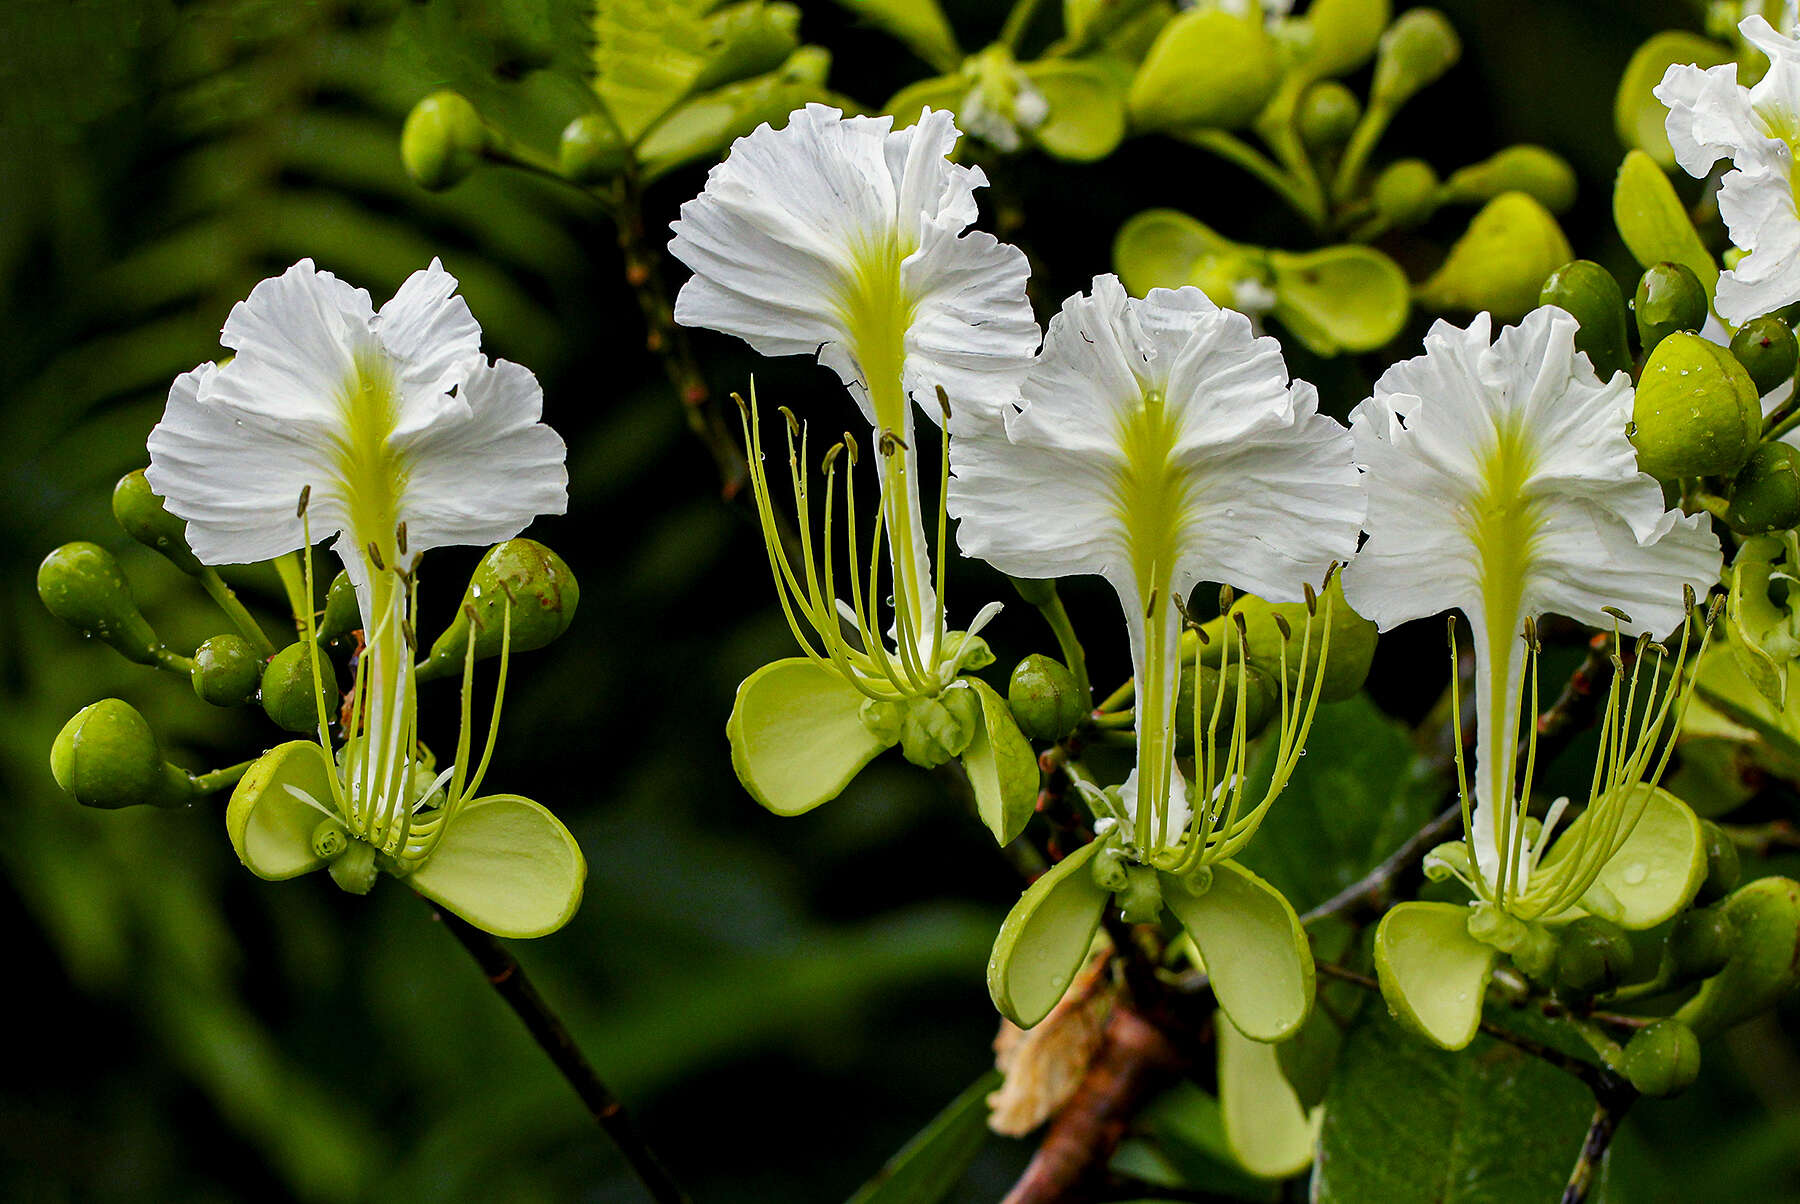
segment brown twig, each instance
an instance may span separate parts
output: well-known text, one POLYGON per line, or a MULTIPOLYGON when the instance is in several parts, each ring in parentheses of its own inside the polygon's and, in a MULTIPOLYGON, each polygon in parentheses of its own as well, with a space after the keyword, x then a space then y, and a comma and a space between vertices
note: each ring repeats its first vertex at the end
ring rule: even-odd
POLYGON ((1596 1092, 1597 1100, 1596 1109, 1577 1160, 1560 1199, 1560 1204, 1584 1204, 1591 1191, 1597 1171, 1625 1112, 1636 1098, 1636 1093, 1627 1086, 1619 1086, 1607 1092, 1596 1092))

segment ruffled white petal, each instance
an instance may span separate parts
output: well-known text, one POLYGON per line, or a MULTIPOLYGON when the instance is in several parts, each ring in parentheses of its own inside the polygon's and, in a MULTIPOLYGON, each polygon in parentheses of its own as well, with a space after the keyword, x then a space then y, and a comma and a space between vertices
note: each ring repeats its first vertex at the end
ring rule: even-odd
POLYGON ((468 375, 472 362, 481 360, 481 330, 464 299, 456 294, 458 282, 435 257, 427 268, 410 275, 376 317, 372 326, 386 352, 397 365, 401 412, 394 426, 397 436, 421 431, 449 411, 449 393, 468 375))

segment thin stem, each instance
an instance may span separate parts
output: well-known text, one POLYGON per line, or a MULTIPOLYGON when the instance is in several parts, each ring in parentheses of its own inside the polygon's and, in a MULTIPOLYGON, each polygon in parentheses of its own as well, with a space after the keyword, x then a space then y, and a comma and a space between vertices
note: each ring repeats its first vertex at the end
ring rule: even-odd
POLYGON ((273 563, 284 589, 297 631, 305 626, 306 615, 313 610, 312 596, 307 592, 300 554, 295 551, 275 558, 273 563))
POLYGON ((1009 50, 1016 52, 1020 42, 1041 4, 1041 0, 1016 0, 1008 15, 997 41, 1009 50))
POLYGON ((688 1198, 654 1154, 621 1103, 599 1077, 560 1018, 541 997, 507 947, 496 937, 435 906, 434 915, 472 956, 492 986, 524 1024, 530 1034, 585 1105, 596 1122, 619 1149, 651 1199, 660 1204, 688 1204, 688 1198))
POLYGON ((1327 216, 1321 204, 1299 183, 1272 161, 1236 136, 1224 131, 1212 130, 1185 131, 1180 136, 1191 144, 1211 152, 1243 169, 1275 192, 1310 223, 1316 227, 1323 227, 1327 216))
POLYGON ((150 651, 157 666, 162 669, 185 677, 190 676, 196 667, 196 663, 192 658, 175 653, 164 645, 159 644, 150 651))
POLYGON ((1616 1133, 1620 1120, 1637 1095, 1628 1088, 1616 1088, 1597 1093, 1597 1105, 1581 1150, 1568 1182, 1560 1199, 1560 1204, 1584 1204, 1592 1189, 1597 1170, 1616 1133))
POLYGON ((1085 708, 1091 704, 1091 687, 1083 649, 1077 637, 1066 609, 1053 585, 1050 600, 1036 607, 1050 627, 1057 640, 1064 662, 1076 680, 1078 694, 1085 708))
POLYGON ((276 648, 257 622, 215 570, 209 566, 202 566, 199 579, 204 589, 239 630, 256 648, 260 656, 267 658, 274 655, 276 648))
POLYGON ((1339 203, 1348 200, 1357 184, 1369 156, 1384 133, 1394 114, 1387 105, 1371 104, 1356 127, 1341 159, 1331 189, 1332 198, 1339 203))
POLYGON ((233 765, 190 777, 190 781, 196 793, 211 793, 235 786, 248 770, 255 762, 255 758, 233 765))

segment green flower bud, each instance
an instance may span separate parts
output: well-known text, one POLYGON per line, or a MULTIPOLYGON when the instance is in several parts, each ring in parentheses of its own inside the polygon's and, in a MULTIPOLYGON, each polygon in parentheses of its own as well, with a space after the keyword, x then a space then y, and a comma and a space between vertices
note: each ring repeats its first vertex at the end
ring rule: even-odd
POLYGON ((1095 883, 1103 890, 1116 892, 1126 889, 1129 881, 1129 866, 1120 848, 1109 846, 1101 849, 1093 858, 1092 871, 1095 883))
POLYGON ((1304 59, 1299 67, 1310 80, 1341 76, 1358 68, 1374 54, 1391 14, 1390 0, 1312 0, 1299 24, 1305 43, 1304 59))
POLYGON ((1552 977, 1560 951, 1560 941, 1543 924, 1521 920, 1490 903, 1477 903, 1470 911, 1466 929, 1471 937, 1508 955, 1519 970, 1534 981, 1544 983, 1552 977))
POLYGON ((497 655, 501 650, 509 600, 511 605, 510 650, 516 653, 545 648, 568 629, 579 601, 579 584, 562 559, 547 547, 531 539, 516 538, 490 548, 475 569, 455 620, 433 645, 417 676, 423 681, 462 671, 472 625, 475 629, 475 654, 478 660, 497 655))
POLYGON ((1234 129, 1246 125, 1259 114, 1282 80, 1275 45, 1259 21, 1247 20, 1217 8, 1181 12, 1164 25, 1133 78, 1127 98, 1133 124, 1144 130, 1195 129, 1234 129))
POLYGON ((914 699, 908 705, 901 731, 900 746, 906 759, 923 768, 932 769, 963 753, 984 721, 979 698, 973 689, 963 686, 948 688, 936 697, 914 699))
POLYGON ((1704 905, 1723 898, 1737 888, 1741 875, 1740 857, 1736 845, 1719 825, 1709 820, 1701 820, 1706 856, 1706 876, 1696 895, 1697 904, 1704 905))
POLYGON ((1488 309, 1499 322, 1514 322, 1535 307, 1542 285, 1550 274, 1573 257, 1570 245, 1552 214, 1534 197, 1518 190, 1498 195, 1478 212, 1437 271, 1414 291, 1417 301, 1428 308, 1440 312, 1475 312, 1488 309))
POLYGON ((112 554, 93 542, 77 541, 65 545, 50 553, 39 566, 36 584, 41 601, 53 616, 112 646, 129 660, 141 664, 155 664, 162 643, 137 608, 123 571, 112 554))
POLYGON ((1750 321, 1740 328, 1731 340, 1730 350, 1748 372, 1760 393, 1765 395, 1793 378, 1797 364, 1800 360, 1800 346, 1791 327, 1779 318, 1766 315, 1750 321))
POLYGON ((468 176, 490 143, 489 134, 479 114, 466 98, 453 91, 440 90, 419 101, 406 118, 401 135, 401 158, 406 171, 422 187, 435 191, 450 187, 468 176))
POLYGON ((1618 984, 1629 971, 1633 960, 1633 950, 1630 940, 1618 926, 1593 916, 1583 916, 1563 927, 1559 935, 1555 969, 1558 985, 1566 991, 1583 996, 1610 989, 1618 984))
POLYGON ((867 698, 860 704, 859 715, 864 727, 879 740, 890 746, 899 740, 905 719, 906 708, 901 702, 888 700, 867 698))
POLYGON ((1021 730, 1030 738, 1042 740, 1057 740, 1071 732, 1088 711, 1087 701, 1081 697, 1076 680, 1070 670, 1058 660, 1042 654, 1031 654, 1017 664, 1010 678, 1007 695, 1008 705, 1021 730))
POLYGON ((1461 51, 1460 39, 1446 17, 1435 9, 1415 8, 1405 12, 1381 35, 1371 91, 1371 104, 1391 109, 1398 108, 1419 91, 1443 76, 1459 59, 1461 51))
POLYGON ((1728 495, 1729 505, 1725 517, 1727 524, 1739 534, 1752 535, 1784 530, 1800 525, 1800 450, 1781 441, 1759 443, 1731 484, 1728 495))
POLYGON ((1560 267, 1546 281, 1539 295, 1540 304, 1554 305, 1573 315, 1580 325, 1575 341, 1578 349, 1586 354, 1600 380, 1608 380, 1619 371, 1630 370, 1632 359, 1627 333, 1627 308, 1621 287, 1611 273, 1593 261, 1575 260, 1560 267))
POLYGON ((1544 148, 1530 145, 1518 145, 1502 150, 1483 162, 1463 168, 1453 173, 1444 185, 1445 201, 1477 204, 1507 191, 1520 191, 1533 196, 1554 214, 1564 212, 1574 204, 1577 186, 1575 173, 1565 160, 1544 148))
POLYGON ((1725 967, 1703 983, 1698 993, 1675 1013, 1675 1017, 1706 1037, 1769 1009, 1800 982, 1800 884, 1786 878, 1770 877, 1749 882, 1716 906, 1732 929, 1732 949, 1725 967))
POLYGON ((1692 1084, 1700 1070, 1701 1050, 1698 1038, 1691 1028, 1677 1020, 1658 1020, 1636 1033, 1625 1047, 1621 1061, 1621 1068, 1625 1076, 1638 1091, 1653 1097, 1664 1097, 1678 1094, 1692 1084))
POLYGON ((1126 867, 1127 882, 1124 888, 1115 894, 1125 921, 1133 924, 1154 924, 1160 920, 1163 908, 1161 889, 1157 873, 1150 867, 1129 863, 1126 867))
POLYGON ((323 652, 318 653, 318 667, 323 679, 314 682, 312 649, 303 641, 292 644, 276 653, 263 669, 260 688, 260 702, 269 719, 288 732, 317 734, 319 725, 319 701, 323 700, 325 717, 330 720, 337 711, 335 666, 323 652))
POLYGON ((165 761, 153 731, 140 713, 120 699, 105 699, 80 710, 63 728, 52 745, 51 770, 58 785, 84 806, 109 809, 145 804, 169 808, 187 805, 195 793, 189 775, 165 761))
POLYGON ((328 590, 326 604, 317 634, 321 642, 335 641, 349 634, 361 625, 360 610, 352 581, 347 573, 341 571, 333 580, 328 590))
POLYGON ((376 851, 373 846, 361 840, 349 840, 345 849, 328 865, 328 871, 334 882, 345 892, 360 895, 367 894, 373 886, 378 874, 376 851))
MULTIPOLYGON (((1233 605, 1232 616, 1243 616, 1249 664, 1264 671, 1278 687, 1284 666, 1290 690, 1301 687, 1301 654, 1307 631, 1308 610, 1305 602, 1273 604, 1246 594, 1233 605)), ((1336 702, 1355 696, 1368 676, 1377 642, 1376 626, 1355 613, 1343 596, 1340 576, 1334 576, 1327 592, 1331 606, 1330 641, 1324 678, 1320 686, 1320 702, 1336 702)), ((1228 652, 1234 664, 1238 638, 1235 620, 1217 628, 1223 636, 1200 648, 1200 663, 1223 668, 1228 652)), ((1306 683, 1309 687, 1317 671, 1326 598, 1319 599, 1306 655, 1306 683)))
POLYGON ((1682 979, 1690 981, 1708 978, 1720 972, 1730 960, 1734 942, 1734 929, 1719 908, 1700 908, 1683 913, 1675 920, 1667 939, 1667 950, 1676 972, 1682 979))
POLYGON ((585 184, 596 183, 612 177, 623 167, 627 156, 627 146, 613 122, 602 113, 586 113, 573 118, 562 132, 559 149, 559 166, 563 175, 576 182, 585 184))
POLYGON ((1641 347, 1647 355, 1667 336, 1678 331, 1698 331, 1703 325, 1709 310, 1705 290, 1693 272, 1684 265, 1671 262, 1655 264, 1643 273, 1635 294, 1634 309, 1641 347))
POLYGON ((1302 100, 1298 118, 1301 135, 1307 149, 1315 154, 1337 151, 1347 143, 1362 115, 1361 105, 1356 95, 1343 85, 1334 81, 1324 81, 1309 88, 1302 100))
POLYGON ((112 511, 120 527, 134 539, 160 553, 185 573, 196 575, 202 571, 202 566, 187 545, 185 537, 186 524, 166 510, 163 500, 152 491, 143 469, 139 469, 125 475, 116 484, 112 497, 112 511))
POLYGON ((311 836, 311 847, 315 855, 326 860, 333 860, 343 855, 347 850, 350 842, 347 830, 341 822, 334 818, 325 818, 316 825, 311 836))
POLYGON ((194 667, 190 675, 194 691, 204 701, 216 706, 227 707, 245 705, 256 698, 261 683, 263 664, 254 647, 241 636, 227 633, 214 636, 201 643, 194 653, 194 667))
POLYGON ((1435 213, 1439 205, 1439 181, 1436 171, 1422 159, 1403 159, 1390 164, 1379 173, 1372 187, 1372 199, 1377 212, 1397 227, 1403 228, 1421 225, 1435 213))
MULTIPOLYGON (((1184 664, 1176 705, 1175 734, 1178 755, 1192 755, 1194 748, 1195 687, 1197 678, 1203 727, 1210 724, 1221 683, 1225 691, 1216 738, 1222 748, 1231 735, 1236 719, 1238 673, 1234 662, 1229 672, 1208 664, 1184 664)), ((1275 677, 1254 663, 1245 667, 1245 738, 1253 738, 1267 726, 1279 706, 1279 685, 1275 677)))
POLYGON ((1644 365, 1635 395, 1632 421, 1627 432, 1637 450, 1640 469, 1666 482, 1686 477, 1733 474, 1744 464, 1760 438, 1762 419, 1760 397, 1744 368, 1725 349, 1693 333, 1677 332, 1660 339, 1644 365))

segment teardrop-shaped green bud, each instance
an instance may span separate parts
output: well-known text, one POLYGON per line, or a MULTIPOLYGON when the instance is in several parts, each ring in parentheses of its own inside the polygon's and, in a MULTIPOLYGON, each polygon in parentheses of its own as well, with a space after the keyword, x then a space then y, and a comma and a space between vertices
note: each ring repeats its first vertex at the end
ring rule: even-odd
POLYGON ((1281 73, 1275 46, 1259 20, 1247 20, 1217 8, 1181 12, 1163 27, 1133 79, 1126 102, 1134 125, 1143 130, 1234 129, 1247 125, 1261 111, 1280 83, 1281 73))
POLYGON ((1791 326, 1772 314, 1753 319, 1740 327, 1731 339, 1730 348, 1733 354, 1744 366, 1761 394, 1766 395, 1794 377, 1796 365, 1800 360, 1800 345, 1791 326))
POLYGON ((1563 927, 1559 933, 1555 972, 1558 986, 1579 996, 1586 996, 1615 987, 1630 970, 1633 959, 1633 947, 1626 933, 1618 926, 1594 916, 1583 916, 1563 927))
POLYGON ((1706 862, 1706 875, 1696 895, 1697 904, 1705 905, 1725 897, 1737 888, 1741 875, 1741 863, 1737 846, 1720 825, 1709 820, 1701 820, 1706 862))
POLYGON ((288 732, 316 734, 319 728, 320 702, 327 720, 335 716, 338 707, 335 666, 322 650, 317 653, 317 665, 322 678, 315 680, 312 648, 302 640, 278 651, 263 668, 260 686, 260 702, 269 719, 288 732))
POLYGON ((1305 48, 1302 62, 1296 68, 1305 78, 1314 80, 1345 75, 1364 64, 1375 53, 1382 34, 1389 24, 1392 9, 1388 0, 1313 0, 1299 24, 1305 48))
POLYGON ((1532 145, 1516 145, 1502 150, 1487 160, 1455 171, 1444 184, 1444 198, 1447 202, 1468 203, 1483 202, 1506 191, 1521 191, 1533 196, 1553 213, 1563 213, 1573 205, 1578 187, 1574 171, 1565 160, 1547 149, 1532 145))
POLYGON ((1617 372, 1630 370, 1632 359, 1627 331, 1628 312, 1622 289, 1612 274, 1598 264, 1587 260, 1574 260, 1557 269, 1540 290, 1540 304, 1557 306, 1575 317, 1580 327, 1575 338, 1576 348, 1586 354, 1600 380, 1608 380, 1617 372))
POLYGON ((708 60, 691 87, 696 93, 776 69, 799 45, 800 10, 792 3, 749 0, 725 6, 706 19, 705 36, 711 47, 708 60))
POLYGON ((120 699, 104 699, 81 710, 64 726, 52 746, 51 769, 57 784, 83 805, 103 809, 148 805, 170 808, 186 805, 195 795, 189 775, 165 761, 152 728, 139 712, 120 699))
POLYGON ((339 572, 328 589, 325 608, 317 632, 320 642, 331 642, 342 638, 358 628, 361 623, 360 611, 353 584, 347 572, 339 572))
POLYGON ((1669 933, 1666 946, 1672 965, 1679 978, 1689 981, 1705 979, 1719 973, 1729 961, 1733 949, 1735 934, 1731 924, 1720 908, 1702 907, 1684 913, 1674 921, 1669 933))
POLYGON ((1446 312, 1491 311, 1498 322, 1514 322, 1535 307, 1543 283, 1555 269, 1572 259, 1571 247, 1555 219, 1536 198, 1516 190, 1496 197, 1478 212, 1436 273, 1416 289, 1415 298, 1430 309, 1446 312))
POLYGON ((1428 8, 1414 8, 1405 12, 1381 35, 1371 91, 1371 105, 1395 110, 1418 92, 1443 76, 1460 58, 1461 42, 1454 28, 1441 12, 1428 8))
POLYGON ((120 527, 134 539, 160 553, 178 568, 190 575, 198 575, 203 568, 186 543, 184 522, 167 511, 163 501, 150 487, 144 470, 140 469, 124 475, 116 484, 111 501, 113 514, 120 527))
POLYGON ((963 753, 970 746, 983 719, 980 700, 973 689, 963 684, 946 689, 938 696, 913 699, 908 703, 900 738, 901 751, 908 760, 922 768, 932 769, 963 753))
POLYGON ((1770 877, 1748 883, 1716 906, 1732 927, 1732 953, 1725 967, 1704 983, 1698 993, 1674 1014, 1703 1037, 1716 1033, 1771 1008, 1800 981, 1800 884, 1786 878, 1770 877))
POLYGON ((1087 713, 1087 700, 1080 697, 1076 680, 1070 670, 1056 659, 1042 654, 1030 654, 1016 665, 1009 682, 1007 702, 1023 734, 1037 740, 1056 740, 1068 735, 1087 713))
MULTIPOLYGON (((1216 705, 1220 705, 1216 738, 1220 748, 1226 747, 1236 724, 1238 675, 1235 663, 1229 672, 1208 664, 1183 664, 1175 717, 1175 734, 1177 755, 1191 755, 1193 751, 1196 678, 1198 683, 1198 700, 1203 728, 1210 726, 1216 705), (1222 687, 1224 696, 1221 705, 1218 697, 1222 687)), ((1280 687, 1275 677, 1256 664, 1245 666, 1245 738, 1253 738, 1267 726, 1278 708, 1280 687)))
POLYGON ((1436 212, 1440 202, 1440 183, 1436 171, 1423 159, 1402 159, 1388 165, 1377 176, 1372 187, 1371 198, 1378 213, 1396 227, 1406 228, 1423 224, 1436 212))
POLYGON ((211 637, 199 645, 194 654, 194 666, 189 676, 195 692, 202 700, 216 706, 227 707, 245 705, 254 700, 260 687, 263 668, 261 659, 249 641, 238 635, 227 633, 211 637))
POLYGON ((1668 335, 1681 331, 1697 331, 1704 325, 1708 310, 1706 293, 1695 274, 1685 266, 1674 262, 1662 262, 1652 266, 1643 273, 1637 286, 1633 307, 1641 349, 1648 355, 1668 335))
POLYGON ((1303 144, 1315 155, 1335 153, 1347 143, 1362 116, 1361 102, 1350 89, 1332 79, 1311 86, 1302 97, 1298 115, 1298 122, 1303 144))
POLYGON ((558 164, 562 174, 570 180, 584 184, 598 183, 612 177, 624 166, 627 156, 627 147, 616 126, 606 115, 597 112, 580 114, 569 122, 560 136, 558 164))
POLYGON ((328 872, 335 883, 345 892, 365 896, 372 888, 378 876, 376 852, 373 846, 361 840, 350 840, 344 850, 328 864, 328 872))
POLYGON ((459 182, 469 174, 490 144, 490 135, 478 112, 466 98, 454 91, 440 90, 419 101, 408 115, 401 133, 401 156, 404 167, 416 183, 429 190, 441 190, 459 182))
POLYGON ((418 678, 424 681, 461 672, 473 626, 476 659, 485 659, 501 652, 510 600, 510 650, 515 653, 545 648, 568 629, 579 601, 579 586, 573 574, 557 553, 529 538, 516 538, 490 548, 476 567, 452 625, 434 642, 427 660, 419 666, 418 678))
POLYGON ((1698 1075, 1701 1064, 1701 1047, 1697 1036, 1691 1028, 1677 1020, 1665 1019, 1654 1022, 1636 1033, 1625 1047, 1620 1066, 1625 1076, 1638 1091, 1653 1097, 1665 1097, 1677 1094, 1690 1086, 1698 1075))
POLYGON ((1125 922, 1133 924, 1153 924, 1159 922, 1163 909, 1163 895, 1157 872, 1149 867, 1136 864, 1126 864, 1126 885, 1115 896, 1125 922))
POLYGON ((1695 334, 1681 331, 1664 337, 1657 345, 1643 368, 1635 396, 1630 434, 1643 471, 1668 482, 1687 477, 1733 474, 1746 462, 1761 434, 1762 418, 1759 395, 1744 368, 1725 349, 1695 334))
POLYGON ((57 618, 110 645, 128 659, 139 664, 155 664, 162 643, 136 606, 123 570, 111 552, 92 542, 78 541, 64 545, 47 555, 37 571, 37 591, 47 610, 57 618))
MULTIPOLYGON (((1278 683, 1285 670, 1290 690, 1301 687, 1302 655, 1305 651, 1305 683, 1309 688, 1318 672, 1319 653, 1325 632, 1326 598, 1319 599, 1308 644, 1308 608, 1304 602, 1272 604, 1248 594, 1235 601, 1231 614, 1243 617, 1248 660, 1278 683)), ((1360 690, 1370 671, 1378 636, 1375 624, 1355 613, 1342 595, 1341 576, 1334 576, 1327 591, 1330 603, 1330 640, 1324 676, 1319 688, 1321 702, 1344 701, 1360 690)), ((1223 666, 1228 652, 1235 664, 1237 637, 1235 621, 1222 624, 1222 638, 1203 646, 1198 657, 1203 664, 1223 666)))

